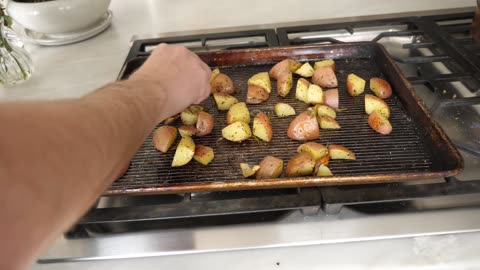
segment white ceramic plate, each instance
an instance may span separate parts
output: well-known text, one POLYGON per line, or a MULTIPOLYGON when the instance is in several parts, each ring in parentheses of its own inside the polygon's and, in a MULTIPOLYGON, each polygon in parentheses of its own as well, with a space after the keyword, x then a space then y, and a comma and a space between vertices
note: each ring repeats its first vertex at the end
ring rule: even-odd
POLYGON ((111 10, 108 10, 97 23, 78 31, 61 34, 48 34, 36 32, 28 29, 24 28, 23 33, 26 37, 26 41, 35 44, 45 46, 56 46, 69 44, 78 42, 92 37, 102 32, 110 26, 112 20, 113 14, 111 10))

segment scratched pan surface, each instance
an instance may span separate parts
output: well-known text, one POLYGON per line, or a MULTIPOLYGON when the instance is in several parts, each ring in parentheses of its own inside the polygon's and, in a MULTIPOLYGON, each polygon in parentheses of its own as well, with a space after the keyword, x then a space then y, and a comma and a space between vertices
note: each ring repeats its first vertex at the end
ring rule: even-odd
MULTIPOLYGON (((247 80, 256 73, 267 71, 277 62, 288 57, 312 63, 316 60, 335 58, 339 90, 340 107, 346 109, 338 113, 337 120, 342 128, 338 130, 322 130, 320 138, 316 141, 325 145, 334 144, 341 144, 354 151, 357 157, 356 161, 332 160, 329 166, 334 175, 333 177, 310 177, 288 178, 283 175, 277 179, 244 179, 239 168, 239 163, 257 164, 267 155, 272 155, 284 160, 284 167, 302 142, 289 139, 286 134, 287 129, 294 116, 283 118, 272 116, 271 120, 274 133, 271 143, 251 139, 241 143, 236 143, 221 139, 221 131, 225 124, 226 113, 217 110, 212 96, 201 104, 217 119, 212 133, 204 137, 194 137, 195 143, 209 146, 215 149, 215 158, 207 167, 193 160, 185 166, 174 168, 170 167, 179 137, 166 154, 160 153, 152 146, 152 133, 135 155, 127 172, 107 190, 106 195, 178 193, 201 191, 239 190, 372 183, 395 182, 442 177, 458 174, 463 168, 463 160, 441 128, 435 122, 423 104, 415 94, 411 86, 382 47, 372 43, 357 43, 333 45, 266 48, 204 53, 199 53, 200 57, 212 67, 220 67, 221 71, 230 76, 239 92, 234 95, 243 102, 246 98, 247 80), (367 124, 368 117, 364 111, 364 95, 353 98, 348 95, 346 89, 346 78, 349 73, 354 73, 367 80, 365 93, 369 93, 368 80, 372 77, 379 77, 389 80, 395 93, 386 101, 392 110, 390 120, 394 130, 388 137, 376 133, 367 124)), ((267 101, 261 104, 248 106, 252 116, 259 111, 271 113, 276 102, 284 102, 293 106, 298 114, 307 109, 307 104, 294 99, 296 81, 299 77, 294 74, 294 87, 286 99, 276 96, 276 81, 272 81, 272 93, 267 101)), ((138 58, 127 63, 120 77, 126 79, 145 59, 138 58)), ((181 126, 180 119, 170 125, 181 126)))

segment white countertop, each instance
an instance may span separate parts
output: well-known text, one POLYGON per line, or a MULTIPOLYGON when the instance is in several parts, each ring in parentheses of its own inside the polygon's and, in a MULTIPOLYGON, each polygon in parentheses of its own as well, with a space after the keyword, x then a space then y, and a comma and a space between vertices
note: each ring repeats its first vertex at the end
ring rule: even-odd
MULTIPOLYGON (((388 1, 381 0, 359 1, 347 0, 325 1, 312 0, 306 1, 260 1, 256 0, 226 1, 205 0, 201 1, 130 0, 112 0, 111 9, 114 14, 112 26, 103 33, 89 40, 75 44, 57 47, 42 47, 28 44, 27 48, 31 53, 36 68, 31 80, 13 87, 0 87, 0 100, 52 99, 81 96, 111 81, 115 80, 129 50, 130 40, 133 35, 144 35, 160 33, 291 22, 417 11, 466 7, 475 6, 475 0, 440 0, 388 1)), ((480 233, 433 236, 326 245, 203 254, 107 261, 43 265, 34 265, 34 269, 191 269, 247 269, 318 269, 325 266, 329 269, 462 269, 478 267, 480 260, 477 253, 480 248, 480 233)))

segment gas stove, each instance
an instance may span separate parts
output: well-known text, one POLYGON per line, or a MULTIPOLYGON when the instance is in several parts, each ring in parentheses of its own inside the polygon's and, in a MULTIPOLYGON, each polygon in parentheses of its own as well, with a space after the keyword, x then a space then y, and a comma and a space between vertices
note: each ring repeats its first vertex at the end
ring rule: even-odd
POLYGON ((405 75, 461 153, 465 162, 465 171, 454 177, 399 183, 245 191, 136 196, 122 196, 102 197, 94 208, 90 211, 44 255, 39 259, 40 263, 139 257, 273 247, 321 244, 461 232, 480 231, 480 43, 474 43, 469 32, 474 13, 472 11, 442 15, 412 15, 394 18, 366 18, 352 22, 342 22, 276 27, 262 29, 222 32, 177 34, 167 36, 144 38, 135 38, 120 75, 120 79, 137 67, 135 59, 146 57, 155 46, 162 42, 186 46, 193 51, 206 51, 281 46, 369 41, 381 43, 393 57, 405 75))

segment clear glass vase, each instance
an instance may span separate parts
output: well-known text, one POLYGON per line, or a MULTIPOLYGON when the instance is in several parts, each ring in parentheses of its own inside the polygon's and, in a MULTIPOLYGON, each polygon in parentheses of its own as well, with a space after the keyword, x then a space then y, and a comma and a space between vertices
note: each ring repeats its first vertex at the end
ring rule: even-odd
POLYGON ((5 26, 3 18, 0 18, 0 84, 13 85, 24 81, 31 77, 33 69, 33 64, 28 52, 23 47, 23 43, 11 28, 5 26))

